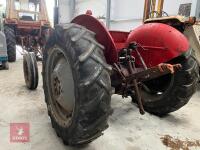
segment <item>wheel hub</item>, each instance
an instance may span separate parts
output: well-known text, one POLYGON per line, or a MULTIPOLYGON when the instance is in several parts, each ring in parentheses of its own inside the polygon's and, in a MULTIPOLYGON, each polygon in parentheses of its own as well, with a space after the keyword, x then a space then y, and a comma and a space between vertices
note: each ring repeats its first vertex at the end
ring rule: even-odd
POLYGON ((75 106, 75 100, 74 81, 72 71, 69 61, 69 60, 63 53, 60 49, 54 49, 52 53, 51 53, 47 64, 48 74, 48 83, 50 94, 51 100, 50 98, 50 103, 52 110, 51 109, 53 115, 56 115, 56 117, 60 123, 60 125, 64 126, 68 126, 73 115, 74 110, 75 106))
POLYGON ((59 81, 58 77, 54 77, 53 83, 54 87, 54 91, 56 96, 60 96, 62 91, 60 80, 59 81))

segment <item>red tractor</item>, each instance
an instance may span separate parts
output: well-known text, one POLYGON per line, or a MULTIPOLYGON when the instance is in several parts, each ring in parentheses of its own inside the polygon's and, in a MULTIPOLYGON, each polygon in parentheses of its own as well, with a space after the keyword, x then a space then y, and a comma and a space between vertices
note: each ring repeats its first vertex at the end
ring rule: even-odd
MULTIPOLYGON (((58 136, 62 138, 65 144, 76 145, 88 143, 101 136, 103 131, 108 127, 107 121, 112 112, 111 104, 110 103, 112 94, 118 94, 125 98, 129 96, 132 97, 132 101, 138 105, 141 114, 148 112, 160 116, 162 116, 175 111, 186 105, 196 90, 199 74, 199 70, 196 59, 185 36, 176 29, 168 25, 159 23, 151 23, 142 25, 130 32, 108 31, 101 22, 92 16, 88 15, 80 15, 75 18, 68 24, 61 24, 57 25, 50 35, 43 54, 43 84, 45 99, 52 125, 58 136)), ((33 88, 35 84, 33 81, 36 75, 28 73, 29 81, 33 88)), ((28 64, 33 56, 27 55, 28 64)), ((34 65, 28 68, 33 71, 34 65)))
POLYGON ((46 5, 44 0, 7 0, 6 3, 6 14, 4 20, 4 29, 7 41, 8 56, 8 60, 13 63, 16 59, 16 44, 22 46, 23 50, 35 52, 36 56, 40 56, 42 50, 45 44, 46 37, 49 27, 50 29, 50 24, 49 19, 47 14, 46 5))

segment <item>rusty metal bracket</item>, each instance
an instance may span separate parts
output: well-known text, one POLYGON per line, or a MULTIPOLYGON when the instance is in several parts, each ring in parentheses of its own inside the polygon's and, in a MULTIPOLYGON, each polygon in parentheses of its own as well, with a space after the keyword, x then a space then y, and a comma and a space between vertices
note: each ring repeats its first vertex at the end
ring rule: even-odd
MULTIPOLYGON (((142 101, 142 97, 139 90, 137 79, 135 79, 137 78, 133 79, 134 89, 135 87, 136 100, 137 100, 140 112, 140 114, 144 115, 145 113, 145 112, 142 101)), ((128 61, 129 67, 131 74, 134 74, 134 69, 135 69, 137 68, 133 68, 133 66, 130 60, 129 63, 128 61)))
POLYGON ((164 63, 162 64, 158 64, 160 65, 150 68, 149 68, 146 70, 133 74, 132 74, 128 77, 126 79, 128 82, 133 80, 136 79, 137 79, 138 82, 145 81, 157 78, 159 77, 170 73, 173 74, 178 71, 182 68, 181 64, 177 64, 173 65, 169 64, 164 64, 164 63))
POLYGON ((123 96, 121 97, 125 97, 130 96, 134 91, 134 95, 137 101, 138 106, 140 111, 140 114, 145 114, 145 110, 144 109, 142 96, 140 92, 139 86, 142 82, 150 80, 169 74, 173 74, 182 68, 181 64, 175 64, 175 65, 164 63, 158 65, 154 67, 148 68, 147 67, 145 63, 145 62, 137 49, 138 45, 139 44, 133 42, 129 45, 130 49, 123 49, 121 53, 120 62, 121 63, 115 64, 117 63, 114 64, 113 69, 117 72, 119 77, 121 78, 121 82, 117 84, 115 84, 119 87, 118 92, 123 96), (135 59, 136 58, 131 55, 132 51, 136 51, 137 54, 142 64, 142 68, 136 68, 135 63, 135 59))

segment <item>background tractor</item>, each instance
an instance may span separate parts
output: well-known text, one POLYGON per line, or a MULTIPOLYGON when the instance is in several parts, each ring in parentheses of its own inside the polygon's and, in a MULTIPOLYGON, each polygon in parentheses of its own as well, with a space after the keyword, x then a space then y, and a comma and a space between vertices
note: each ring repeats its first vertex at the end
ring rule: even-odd
POLYGON ((3 9, 0 5, 0 65, 2 69, 9 69, 8 59, 7 50, 6 38, 4 33, 3 30, 4 32, 3 23, 3 9))
MULTIPOLYGON (((131 96, 132 100, 139 108, 141 114, 148 112, 159 116, 163 116, 167 114, 175 111, 186 105, 196 90, 199 76, 199 67, 195 56, 186 37, 174 27, 165 24, 157 23, 150 23, 142 25, 130 32, 114 31, 110 31, 96 18, 87 13, 76 17, 69 23, 56 25, 50 34, 43 53, 43 66, 42 71, 45 100, 52 125, 59 137, 61 137, 65 144, 73 145, 86 144, 101 136, 103 131, 108 127, 108 116, 112 113, 111 102, 111 95, 116 94, 120 95, 124 98, 131 96)), ((26 63, 30 71, 24 67, 25 79, 30 82, 25 82, 30 89, 35 89, 36 82, 38 77, 35 73, 36 67, 34 58, 30 52, 25 57, 26 63)), ((60 9, 56 7, 55 11, 60 9)))
POLYGON ((16 60, 16 44, 18 44, 22 46, 23 50, 25 50, 29 52, 33 52, 38 56, 42 54, 42 50, 45 44, 46 39, 45 34, 46 36, 49 28, 50 28, 50 24, 47 13, 45 2, 44 0, 7 0, 6 3, 6 13, 4 21, 4 29, 7 40, 8 48, 8 59, 12 62, 16 60))

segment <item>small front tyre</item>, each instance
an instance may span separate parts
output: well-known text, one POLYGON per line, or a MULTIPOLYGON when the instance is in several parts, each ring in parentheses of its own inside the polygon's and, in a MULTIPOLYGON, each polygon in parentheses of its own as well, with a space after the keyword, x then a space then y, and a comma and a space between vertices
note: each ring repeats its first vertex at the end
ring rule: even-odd
POLYGON ((27 88, 31 90, 35 90, 37 88, 38 84, 38 80, 39 78, 38 73, 38 69, 35 53, 33 52, 29 52, 25 54, 24 53, 23 60, 23 65, 24 77, 27 88))

